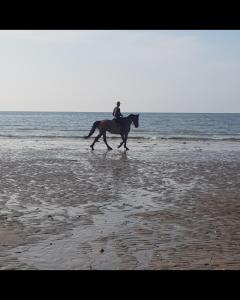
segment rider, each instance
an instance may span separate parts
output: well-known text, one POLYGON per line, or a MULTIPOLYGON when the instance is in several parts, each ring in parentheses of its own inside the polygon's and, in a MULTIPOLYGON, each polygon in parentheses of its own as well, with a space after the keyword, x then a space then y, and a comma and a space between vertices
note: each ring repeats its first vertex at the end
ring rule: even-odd
POLYGON ((114 108, 113 112, 114 120, 119 124, 121 129, 122 129, 121 127, 122 123, 121 123, 123 116, 120 110, 120 103, 118 100, 116 104, 118 105, 114 108))

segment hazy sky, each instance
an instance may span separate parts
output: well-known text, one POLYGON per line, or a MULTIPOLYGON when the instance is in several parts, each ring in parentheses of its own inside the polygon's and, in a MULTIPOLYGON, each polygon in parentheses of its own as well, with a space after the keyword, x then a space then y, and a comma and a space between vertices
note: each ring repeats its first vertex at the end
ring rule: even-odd
POLYGON ((41 111, 112 111, 116 101, 121 101, 121 108, 123 112, 141 112, 145 111, 154 112, 240 112, 240 31, 165 31, 158 30, 154 31, 142 30, 117 31, 113 30, 105 31, 65 30, 67 31, 0 31, 0 110, 41 111))

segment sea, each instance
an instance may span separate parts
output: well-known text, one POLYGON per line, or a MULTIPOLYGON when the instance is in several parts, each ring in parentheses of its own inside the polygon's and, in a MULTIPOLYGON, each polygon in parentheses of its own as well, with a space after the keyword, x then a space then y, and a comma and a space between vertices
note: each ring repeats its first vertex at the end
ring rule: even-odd
MULTIPOLYGON (((192 140, 223 140, 236 142, 240 142, 240 113, 144 113, 139 112, 139 127, 135 128, 133 124, 129 136, 130 139, 153 139, 192 140)), ((47 138, 56 139, 63 138, 68 139, 72 138, 76 139, 80 139, 89 133, 93 123, 97 120, 112 119, 112 112, 18 112, 6 112, 0 112, 0 138, 17 138, 21 139, 28 138, 35 138, 42 139, 47 138)), ((107 133, 110 138, 118 137, 118 136, 107 133)), ((131 113, 125 113, 124 116, 126 116, 131 113)))

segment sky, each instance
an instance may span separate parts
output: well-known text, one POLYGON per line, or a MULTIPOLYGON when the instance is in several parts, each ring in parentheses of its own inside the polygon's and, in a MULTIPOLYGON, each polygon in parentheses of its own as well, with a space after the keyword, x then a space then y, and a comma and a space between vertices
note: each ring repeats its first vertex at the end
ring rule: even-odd
POLYGON ((240 112, 240 30, 234 30, 185 30, 63 30, 13 30, 5 31, 0 29, 0 111, 83 111, 108 112, 113 110, 116 101, 121 101, 121 112, 213 112, 218 113, 231 112, 240 112))

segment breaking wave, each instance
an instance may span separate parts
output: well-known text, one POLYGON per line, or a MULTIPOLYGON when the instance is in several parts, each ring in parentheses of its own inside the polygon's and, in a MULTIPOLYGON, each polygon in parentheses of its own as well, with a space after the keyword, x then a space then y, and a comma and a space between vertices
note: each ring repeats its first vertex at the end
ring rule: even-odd
MULTIPOLYGON (((152 135, 133 136, 129 135, 128 138, 129 140, 144 141, 162 141, 166 140, 179 141, 183 142, 186 141, 192 142, 190 141, 221 141, 236 142, 240 142, 240 136, 236 137, 216 136, 212 137, 206 136, 150 136, 152 135)), ((0 138, 24 139, 76 139, 74 140, 81 139, 85 139, 85 135, 73 136, 75 135, 20 135, 14 134, 0 134, 0 138)), ((107 138, 111 140, 120 139, 119 135, 114 136, 108 135, 107 138)), ((93 136, 88 139, 91 140, 95 138, 95 136, 93 136)))

